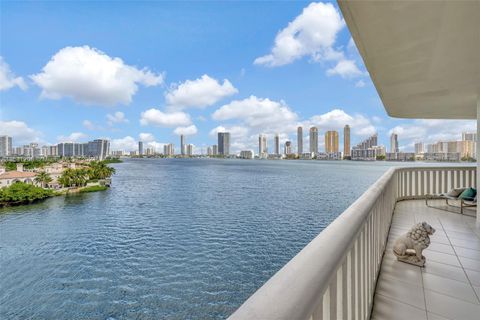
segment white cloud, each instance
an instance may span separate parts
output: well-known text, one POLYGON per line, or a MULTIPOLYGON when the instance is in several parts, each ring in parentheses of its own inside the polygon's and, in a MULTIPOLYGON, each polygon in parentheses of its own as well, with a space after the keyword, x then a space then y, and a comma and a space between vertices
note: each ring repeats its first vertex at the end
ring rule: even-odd
POLYGON ((111 141, 110 149, 113 151, 134 151, 138 149, 138 143, 134 138, 130 136, 127 136, 123 138, 113 139, 111 141))
POLYGON ((358 66, 356 59, 359 55, 354 42, 351 38, 346 47, 346 51, 344 53, 344 46, 336 46, 336 40, 339 32, 344 28, 345 24, 339 11, 330 3, 326 3, 319 2, 309 4, 299 16, 298 16, 276 35, 275 42, 270 54, 255 59, 254 64, 275 67, 289 64, 303 57, 309 57, 312 62, 326 62, 335 63, 331 67, 327 69, 327 75, 331 76, 337 75, 345 79, 350 79, 367 75, 367 73, 362 72, 358 66))
POLYGON ((212 117, 216 120, 230 120, 235 119, 240 120, 247 126, 252 127, 261 128, 267 132, 273 132, 286 129, 285 126, 294 125, 299 116, 294 112, 282 101, 279 102, 268 99, 258 98, 253 95, 243 100, 235 100, 221 107, 213 113, 212 117))
POLYGON ((383 120, 383 119, 377 116, 373 116, 372 119, 373 122, 377 123, 381 123, 383 120))
POLYGON ((365 87, 366 84, 364 80, 360 80, 356 82, 355 85, 356 88, 360 88, 365 87))
POLYGON ((17 86, 23 90, 27 90, 27 85, 22 77, 16 77, 15 74, 11 71, 9 66, 1 56, 0 57, 0 91, 5 91, 16 86, 17 86))
POLYGON ((151 142, 147 142, 146 145, 147 148, 151 148, 155 150, 155 152, 160 153, 164 152, 163 151, 163 146, 167 143, 163 143, 154 141, 149 141, 151 142))
POLYGON ((372 124, 370 120, 364 116, 359 114, 351 115, 347 113, 341 109, 335 109, 323 114, 313 116, 309 119, 303 122, 303 125, 306 127, 317 126, 321 130, 336 130, 341 131, 346 124, 350 125, 352 134, 362 137, 372 135, 376 132, 376 128, 372 124))
POLYGON ((140 133, 139 136, 140 141, 147 142, 151 142, 155 140, 155 138, 153 134, 149 133, 140 133))
POLYGON ((191 124, 191 120, 190 116, 186 113, 182 112, 163 112, 155 108, 151 108, 141 113, 141 119, 140 121, 142 125, 154 125, 159 126, 166 127, 187 126, 191 124))
POLYGON ((362 72, 360 70, 357 66, 354 60, 343 59, 339 61, 338 61, 336 65, 334 67, 327 70, 327 75, 331 76, 336 75, 340 76, 345 79, 349 79, 357 77, 362 76, 362 72))
POLYGON ((186 135, 184 136, 194 135, 198 132, 197 127, 194 125, 189 125, 191 126, 183 127, 178 127, 174 130, 174 134, 179 135, 186 135))
MULTIPOLYGON (((299 125, 304 126, 304 141, 306 147, 308 144, 308 132, 310 127, 315 126, 318 128, 321 136, 328 130, 337 130, 342 136, 344 125, 349 124, 351 128, 352 135, 358 138, 352 138, 352 144, 365 137, 373 134, 377 131, 370 119, 362 115, 358 114, 351 115, 340 109, 334 109, 323 114, 316 115, 304 120, 299 120, 298 115, 289 109, 284 102, 277 102, 266 99, 259 99, 255 97, 251 97, 241 101, 235 101, 219 109, 213 114, 213 118, 217 120, 237 120, 237 123, 228 125, 221 125, 215 128, 210 131, 210 137, 215 138, 217 132, 231 132, 232 152, 237 152, 243 149, 252 149, 256 150, 258 145, 258 137, 259 133, 266 134, 270 144, 275 134, 279 134, 281 142, 291 139, 296 147, 296 130, 299 125)), ((323 138, 319 138, 319 146, 323 147, 323 138)))
POLYGON ((210 106, 223 99, 239 92, 227 79, 223 79, 223 84, 205 74, 200 78, 193 80, 188 80, 178 85, 172 85, 172 86, 165 96, 167 105, 171 108, 176 109, 181 109, 190 107, 203 108, 210 106))
POLYGON ((106 116, 108 125, 112 126, 116 123, 128 123, 129 121, 129 120, 125 118, 125 114, 122 112, 118 111, 113 114, 107 114, 106 116))
POLYGON ((32 142, 39 142, 43 135, 41 132, 31 128, 23 121, 18 121, 14 120, 10 121, 0 121, 0 135, 7 135, 12 137, 13 143, 15 145, 26 144, 32 142))
POLYGON ((66 47, 57 52, 43 68, 41 73, 29 76, 42 90, 41 97, 51 99, 59 99, 63 97, 69 97, 80 103, 112 106, 119 104, 128 105, 132 100, 133 95, 137 92, 139 83, 145 86, 155 86, 163 83, 163 75, 154 73, 147 69, 141 69, 126 64, 118 57, 113 58, 94 48, 85 46, 81 47, 66 47))
POLYGON ((431 120, 423 119, 421 120, 414 120, 410 123, 397 125, 388 132, 388 136, 394 133, 398 134, 399 145, 405 150, 411 150, 415 142, 434 143, 440 141, 452 141, 461 140, 461 132, 476 132, 476 121, 472 120, 431 120))
POLYGON ((256 142, 259 137, 254 134, 250 134, 250 129, 244 126, 237 126, 218 126, 212 129, 209 134, 216 142, 218 132, 229 132, 231 137, 231 143, 230 147, 232 154, 241 151, 241 150, 252 149, 256 142))
POLYGON ((88 130, 103 130, 103 128, 102 127, 95 124, 92 121, 88 120, 84 120, 82 123, 83 126, 88 130))
MULTIPOLYGON (((138 151, 138 141, 134 137, 130 136, 126 136, 122 138, 111 139, 111 144, 110 149, 113 151, 124 151, 128 152, 133 151, 138 151)), ((140 133, 139 140, 144 142, 144 152, 146 148, 153 148, 157 152, 162 152, 163 147, 165 143, 155 141, 155 137, 150 133, 140 133)))
POLYGON ((264 65, 272 67, 285 65, 305 56, 309 56, 316 61, 335 59, 339 59, 342 54, 337 51, 333 48, 337 35, 345 24, 339 12, 331 3, 312 3, 302 10, 304 11, 298 16, 276 35, 275 42, 270 54, 257 58, 254 63, 260 65, 264 65))
POLYGON ((89 130, 95 130, 95 126, 92 122, 88 120, 84 120, 82 123, 85 128, 89 130))
POLYGON ((209 133, 211 137, 217 137, 218 132, 229 132, 232 138, 241 138, 247 135, 249 131, 249 129, 243 126, 231 126, 227 127, 221 126, 217 126, 217 127, 212 129, 209 133))
POLYGON ((89 136, 84 133, 80 132, 74 132, 67 136, 63 136, 63 135, 57 137, 57 140, 60 142, 79 142, 79 141, 88 137, 89 136))

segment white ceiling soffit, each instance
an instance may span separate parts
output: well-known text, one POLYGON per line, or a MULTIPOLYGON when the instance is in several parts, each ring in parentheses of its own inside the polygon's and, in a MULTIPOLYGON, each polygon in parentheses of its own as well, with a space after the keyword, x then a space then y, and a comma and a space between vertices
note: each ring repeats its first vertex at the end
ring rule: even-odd
POLYGON ((393 117, 406 118, 469 119, 476 118, 476 102, 480 92, 480 0, 462 1, 352 1, 338 0, 339 5, 349 29, 388 114, 393 117))

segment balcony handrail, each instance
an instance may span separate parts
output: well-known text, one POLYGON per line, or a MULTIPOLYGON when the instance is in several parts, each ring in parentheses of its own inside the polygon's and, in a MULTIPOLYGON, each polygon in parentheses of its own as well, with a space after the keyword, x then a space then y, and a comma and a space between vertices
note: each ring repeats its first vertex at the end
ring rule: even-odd
POLYGON ((246 301, 236 312, 231 315, 229 319, 261 319, 265 320, 272 319, 307 319, 312 315, 320 302, 318 298, 323 296, 333 276, 344 261, 346 255, 350 250, 377 200, 381 196, 384 189, 394 176, 396 168, 391 168, 362 195, 280 270, 246 301))
POLYGON ((369 319, 377 279, 396 202, 401 200, 422 197, 430 190, 445 190, 449 187, 469 184, 476 187, 476 168, 472 166, 445 166, 439 167, 414 167, 392 168, 385 173, 363 194, 247 300, 228 319, 294 320, 309 319, 369 319))

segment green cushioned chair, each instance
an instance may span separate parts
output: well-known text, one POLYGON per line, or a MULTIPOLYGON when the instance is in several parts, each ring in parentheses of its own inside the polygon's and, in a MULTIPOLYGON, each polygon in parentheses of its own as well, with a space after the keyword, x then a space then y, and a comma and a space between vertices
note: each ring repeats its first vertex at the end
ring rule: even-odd
POLYGON ((469 188, 457 188, 453 189, 447 193, 438 194, 436 195, 427 194, 425 197, 426 205, 429 207, 445 210, 451 212, 456 212, 450 210, 439 207, 432 206, 428 201, 434 199, 445 199, 447 207, 453 207, 460 208, 460 213, 463 214, 464 212, 464 208, 471 207, 477 207, 477 192, 475 188, 469 188), (460 206, 452 204, 452 203, 448 201, 460 202, 460 206))

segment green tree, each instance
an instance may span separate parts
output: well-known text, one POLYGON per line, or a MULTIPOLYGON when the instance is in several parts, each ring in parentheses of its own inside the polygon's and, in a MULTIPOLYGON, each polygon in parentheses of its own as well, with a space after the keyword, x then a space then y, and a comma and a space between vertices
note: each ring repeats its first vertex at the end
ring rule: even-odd
POLYGON ((47 189, 43 189, 43 188, 21 182, 17 182, 8 187, 0 188, 0 206, 20 204, 32 202, 38 200, 44 199, 54 195, 54 191, 47 189))
POLYGON ((62 186, 66 187, 70 187, 74 186, 78 187, 86 185, 86 184, 89 179, 89 175, 87 170, 85 169, 73 169, 69 168, 69 169, 64 170, 62 174, 59 178, 58 181, 62 186))
POLYGON ((34 180, 35 180, 36 183, 39 183, 44 189, 52 180, 51 175, 43 171, 38 173, 34 180))
POLYGON ((88 172, 90 180, 97 179, 104 179, 108 178, 115 173, 115 169, 111 167, 110 167, 103 161, 92 161, 89 165, 89 172, 88 172))

